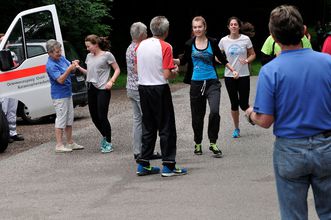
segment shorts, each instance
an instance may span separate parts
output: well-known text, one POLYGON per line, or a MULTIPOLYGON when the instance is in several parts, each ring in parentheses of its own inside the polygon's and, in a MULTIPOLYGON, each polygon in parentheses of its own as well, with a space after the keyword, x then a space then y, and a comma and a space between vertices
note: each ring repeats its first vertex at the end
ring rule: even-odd
POLYGON ((59 99, 53 99, 53 104, 55 108, 56 115, 55 124, 55 128, 59 128, 63 129, 68 126, 72 126, 74 117, 73 104, 73 103, 71 95, 70 97, 59 99))

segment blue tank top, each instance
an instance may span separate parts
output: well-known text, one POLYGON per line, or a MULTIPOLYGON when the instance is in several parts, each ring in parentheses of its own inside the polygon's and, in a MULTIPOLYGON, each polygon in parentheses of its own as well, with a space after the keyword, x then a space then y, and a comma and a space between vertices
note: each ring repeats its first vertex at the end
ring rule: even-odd
POLYGON ((196 48, 194 43, 192 46, 192 55, 193 69, 192 80, 200 80, 217 79, 217 77, 215 69, 213 65, 213 63, 214 55, 211 46, 209 41, 206 49, 201 50, 196 48))

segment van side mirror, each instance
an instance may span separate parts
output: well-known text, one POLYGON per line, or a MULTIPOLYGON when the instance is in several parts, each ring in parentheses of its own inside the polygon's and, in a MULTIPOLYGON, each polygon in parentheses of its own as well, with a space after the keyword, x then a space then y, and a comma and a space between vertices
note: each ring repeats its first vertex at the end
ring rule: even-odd
POLYGON ((14 63, 12 58, 10 50, 6 50, 8 49, 4 50, 1 50, 0 53, 0 70, 3 71, 7 71, 13 68, 14 67, 14 63))

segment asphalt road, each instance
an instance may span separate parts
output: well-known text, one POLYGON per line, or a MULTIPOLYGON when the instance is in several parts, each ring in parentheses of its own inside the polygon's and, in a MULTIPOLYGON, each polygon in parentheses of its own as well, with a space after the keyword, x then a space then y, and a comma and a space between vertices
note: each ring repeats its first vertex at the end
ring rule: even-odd
MULTIPOLYGON (((136 176, 136 167, 131 148, 131 140, 132 112, 128 100, 124 98, 117 99, 113 93, 113 105, 109 113, 113 131, 113 144, 116 150, 109 154, 101 154, 98 145, 100 137, 86 112, 76 119, 74 126, 74 139, 80 144, 85 146, 84 150, 63 154, 55 154, 54 149, 55 143, 53 133, 53 124, 48 124, 38 135, 44 136, 47 132, 49 139, 42 144, 32 147, 19 153, 6 153, 0 157, 0 219, 159 219, 170 219, 191 220, 198 219, 253 220, 279 220, 279 214, 272 167, 272 144, 274 139, 271 129, 264 129, 248 124, 241 113, 241 138, 235 139, 231 138, 233 127, 230 115, 230 105, 225 86, 222 87, 221 108, 221 126, 218 143, 224 154, 224 158, 213 158, 207 147, 208 143, 205 128, 203 146, 203 155, 197 156, 193 154, 193 138, 189 102, 189 87, 184 86, 173 93, 178 140, 177 161, 180 166, 187 167, 189 171, 188 175, 177 177, 163 178, 159 175, 140 177, 136 176)), ((317 219, 314 208, 312 193, 308 193, 309 219, 317 219)), ((251 77, 251 99, 254 100, 256 77, 251 77)), ((22 144, 17 142, 10 146, 8 150, 22 144)), ((153 165, 161 166, 161 161, 152 161, 153 165)))

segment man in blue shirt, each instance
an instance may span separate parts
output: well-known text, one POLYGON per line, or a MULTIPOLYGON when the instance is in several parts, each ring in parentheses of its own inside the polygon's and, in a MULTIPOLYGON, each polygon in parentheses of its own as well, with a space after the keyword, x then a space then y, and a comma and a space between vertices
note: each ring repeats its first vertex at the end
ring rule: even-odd
POLYGON ((272 36, 282 49, 281 54, 260 69, 254 108, 246 109, 246 115, 251 123, 267 128, 274 124, 274 133, 276 137, 273 156, 274 169, 280 209, 282 219, 308 219, 307 198, 308 190, 311 185, 314 196, 316 210, 320 219, 331 219, 331 86, 331 56, 308 49, 302 47, 300 42, 305 29, 301 15, 295 7, 282 5, 276 8, 271 12, 269 23, 269 29, 272 36))

